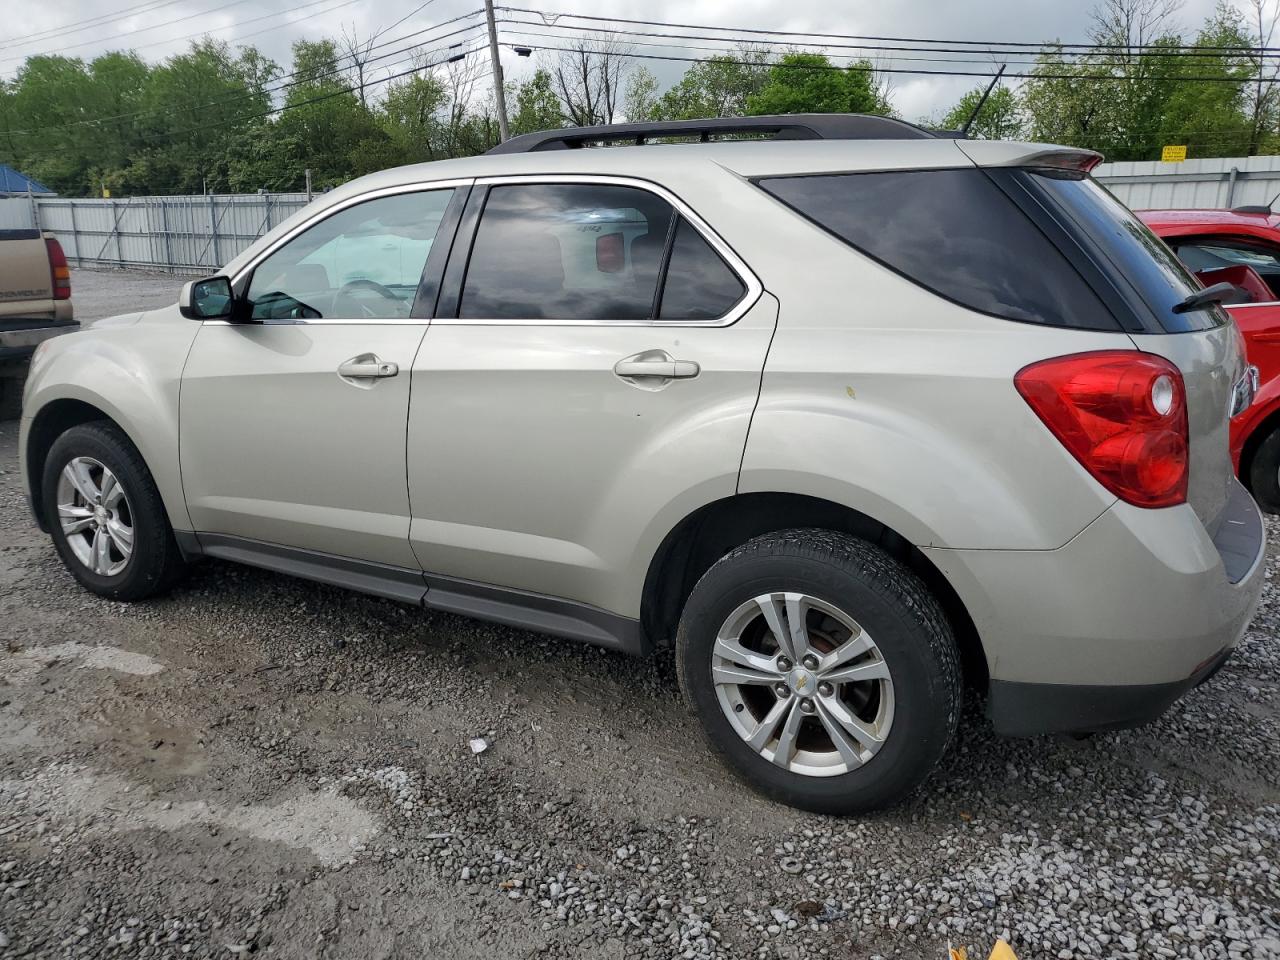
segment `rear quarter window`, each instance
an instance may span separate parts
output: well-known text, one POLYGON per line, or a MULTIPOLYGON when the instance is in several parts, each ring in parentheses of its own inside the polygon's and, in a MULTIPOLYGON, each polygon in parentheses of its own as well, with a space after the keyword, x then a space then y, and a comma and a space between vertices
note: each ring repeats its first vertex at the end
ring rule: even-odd
POLYGON ((1028 216, 980 169, 970 168, 764 178, 758 186, 831 234, 917 284, 959 305, 1001 318, 1064 327, 1107 330, 1120 329, 1116 319, 1088 283, 1028 216))

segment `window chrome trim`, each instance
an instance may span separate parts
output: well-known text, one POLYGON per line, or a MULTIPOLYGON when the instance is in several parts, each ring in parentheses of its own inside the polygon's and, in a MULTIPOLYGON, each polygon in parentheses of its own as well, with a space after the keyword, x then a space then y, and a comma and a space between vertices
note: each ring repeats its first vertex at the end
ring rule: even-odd
POLYGON ((1223 307, 1231 310, 1246 309, 1262 307, 1280 307, 1280 300, 1274 300, 1270 301, 1265 301, 1231 304, 1222 304, 1223 307))
POLYGON ((476 177, 473 188, 526 184, 598 184, 626 186, 644 190, 663 199, 694 228, 729 266, 744 284, 745 293, 723 316, 709 320, 676 320, 542 319, 433 318, 429 323, 447 325, 568 327, 583 326, 671 328, 698 327, 726 327, 735 323, 753 307, 764 292, 763 284, 737 253, 688 204, 666 187, 653 181, 631 176, 580 174, 559 174, 549 175, 528 174, 476 177))
MULTIPOLYGON (((274 241, 230 279, 234 288, 278 249, 302 233, 333 215, 364 202, 398 194, 426 192, 472 186, 475 178, 452 178, 438 181, 423 181, 386 187, 360 194, 335 203, 320 210, 274 241)), ((366 318, 324 317, 312 319, 254 321, 248 324, 219 320, 203 321, 204 325, 214 326, 273 325, 417 325, 426 326, 432 322, 426 318, 366 318)))

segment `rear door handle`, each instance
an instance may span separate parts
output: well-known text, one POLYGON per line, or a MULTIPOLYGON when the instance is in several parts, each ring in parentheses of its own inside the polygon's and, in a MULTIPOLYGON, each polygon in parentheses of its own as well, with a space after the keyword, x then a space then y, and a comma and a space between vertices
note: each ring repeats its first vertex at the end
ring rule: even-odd
POLYGON ((616 375, 623 378, 672 379, 685 379, 697 377, 701 371, 698 362, 673 358, 664 351, 657 350, 634 355, 617 362, 613 368, 616 375))
POLYGON ((337 372, 340 377, 347 380, 363 380, 393 377, 397 376, 399 372, 398 363, 383 361, 374 354, 366 353, 344 361, 337 367, 337 372))

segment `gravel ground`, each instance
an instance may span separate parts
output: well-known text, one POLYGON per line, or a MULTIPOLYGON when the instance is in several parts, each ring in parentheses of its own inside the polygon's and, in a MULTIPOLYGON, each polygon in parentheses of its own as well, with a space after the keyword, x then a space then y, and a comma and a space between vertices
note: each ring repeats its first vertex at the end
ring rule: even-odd
POLYGON ((83 325, 90 325, 92 321, 119 314, 148 310, 176 303, 182 284, 192 277, 165 273, 154 273, 132 270, 101 270, 82 268, 72 268, 72 291, 75 316, 83 325))
MULTIPOLYGON (((104 602, 78 589, 28 518, 16 470, 16 423, 0 423, 0 925, 0 956, 58 957, 761 957, 943 957, 949 940, 981 957, 1001 935, 1025 958, 1280 958, 1280 653, 1280 597, 1270 586, 1254 625, 1228 667, 1150 728, 1079 741, 997 739, 970 703, 954 750, 925 790, 896 811, 852 821, 805 814, 761 800, 737 782, 704 750, 678 695, 670 663, 649 662, 215 562, 201 565, 169 598, 132 606, 104 602), (467 742, 481 735, 492 745, 475 756, 467 742)), ((173 279, 128 279, 133 305, 173 279)))

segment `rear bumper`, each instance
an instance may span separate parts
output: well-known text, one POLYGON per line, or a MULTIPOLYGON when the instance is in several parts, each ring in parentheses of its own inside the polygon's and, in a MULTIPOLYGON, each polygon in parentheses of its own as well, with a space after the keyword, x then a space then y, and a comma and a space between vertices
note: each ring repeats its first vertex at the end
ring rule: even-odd
POLYGON ((987 551, 925 550, 961 595, 982 639, 991 681, 988 712, 998 732, 1017 734, 1096 730, 1135 725, 1155 718, 1192 686, 1208 677, 1236 646, 1255 610, 1264 581, 1265 529, 1256 506, 1240 484, 1235 482, 1216 535, 1212 538, 1188 505, 1149 511, 1118 502, 1064 547, 1050 551, 987 551))
POLYGON ((55 321, 47 319, 28 320, 0 319, 0 361, 28 358, 39 343, 60 335, 75 332, 81 328, 78 321, 55 321))
POLYGON ((1163 684, 1096 685, 1041 684, 993 680, 990 686, 987 711, 997 733, 1010 736, 1031 736, 1059 732, 1095 732, 1140 726, 1159 717, 1189 690, 1211 678, 1228 659, 1232 651, 1228 649, 1217 654, 1185 680, 1163 684))

